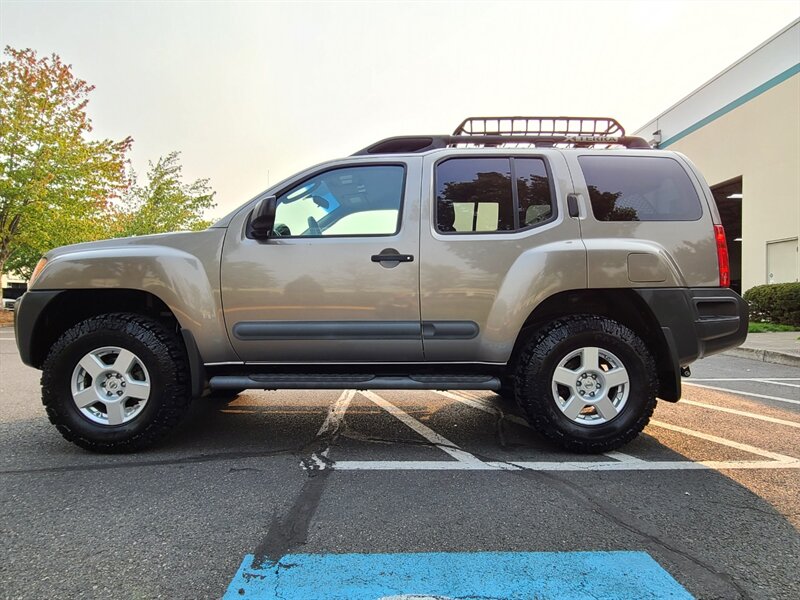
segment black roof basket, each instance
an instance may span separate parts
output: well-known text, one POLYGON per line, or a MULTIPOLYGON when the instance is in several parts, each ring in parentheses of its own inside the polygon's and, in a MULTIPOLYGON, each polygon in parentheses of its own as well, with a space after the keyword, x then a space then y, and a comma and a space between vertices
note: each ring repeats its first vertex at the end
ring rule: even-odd
POLYGON ((650 149, 650 145, 641 137, 625 136, 625 130, 615 119, 603 117, 471 117, 464 120, 451 135, 415 136, 401 136, 384 139, 359 151, 354 155, 415 153, 449 147, 502 147, 506 148, 537 147, 582 148, 605 148, 616 146, 634 149, 650 149))

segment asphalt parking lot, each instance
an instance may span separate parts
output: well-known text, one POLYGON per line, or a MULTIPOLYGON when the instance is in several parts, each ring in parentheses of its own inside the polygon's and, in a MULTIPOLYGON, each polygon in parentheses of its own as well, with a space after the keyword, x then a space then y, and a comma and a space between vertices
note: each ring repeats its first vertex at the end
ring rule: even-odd
POLYGON ((285 598, 368 597, 336 590, 367 588, 381 575, 392 579, 393 593, 377 590, 373 598, 476 598, 461 591, 478 573, 494 591, 479 597, 596 598, 609 597, 798 598, 800 589, 800 369, 723 356, 696 363, 680 404, 661 403, 644 434, 619 452, 590 457, 563 453, 529 430, 513 408, 489 392, 246 392, 228 407, 199 400, 182 428, 155 450, 126 456, 91 455, 64 441, 47 421, 39 399, 38 372, 21 364, 9 328, 0 329, 0 598, 285 598), (449 569, 449 590, 429 591, 438 564, 449 569), (514 595, 525 578, 536 579, 536 595, 514 595))

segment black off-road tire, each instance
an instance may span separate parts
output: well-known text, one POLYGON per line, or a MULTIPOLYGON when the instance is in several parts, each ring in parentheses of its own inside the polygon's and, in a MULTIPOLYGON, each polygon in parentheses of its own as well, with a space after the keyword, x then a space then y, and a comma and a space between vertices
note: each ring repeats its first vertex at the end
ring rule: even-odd
POLYGON ((75 325, 63 333, 52 347, 43 365, 42 384, 42 400, 49 418, 64 438, 87 450, 106 453, 117 453, 137 451, 152 445, 160 438, 177 426, 191 403, 191 388, 189 368, 185 349, 178 334, 157 321, 136 314, 122 313, 111 313, 90 318, 75 325), (143 362, 150 376, 150 396, 141 412, 130 421, 119 425, 109 425, 94 423, 82 414, 73 401, 71 389, 71 378, 76 365, 86 353, 103 346, 117 346, 131 351, 143 362))
POLYGON ((600 453, 617 449, 635 438, 648 423, 656 404, 657 384, 657 373, 654 359, 643 341, 627 327, 611 319, 589 315, 577 315, 555 321, 537 331, 530 339, 520 354, 515 377, 517 401, 530 425, 537 431, 568 450, 581 453, 600 453), (552 378, 558 363, 570 353, 584 347, 598 347, 610 351, 620 359, 628 372, 630 387, 627 402, 617 416, 602 424, 591 425, 579 424, 569 419, 558 407, 552 391, 552 378))

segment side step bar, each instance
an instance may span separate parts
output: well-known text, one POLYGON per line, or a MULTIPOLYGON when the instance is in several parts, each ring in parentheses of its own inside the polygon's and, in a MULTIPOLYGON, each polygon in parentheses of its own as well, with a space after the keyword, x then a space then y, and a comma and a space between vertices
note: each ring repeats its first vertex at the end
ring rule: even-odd
POLYGON ((209 382, 210 389, 258 389, 267 390, 290 389, 334 389, 381 390, 393 389, 402 390, 485 390, 498 391, 501 386, 500 378, 489 376, 461 375, 439 375, 381 376, 366 374, 341 375, 337 374, 256 374, 247 376, 237 375, 212 376, 209 382))

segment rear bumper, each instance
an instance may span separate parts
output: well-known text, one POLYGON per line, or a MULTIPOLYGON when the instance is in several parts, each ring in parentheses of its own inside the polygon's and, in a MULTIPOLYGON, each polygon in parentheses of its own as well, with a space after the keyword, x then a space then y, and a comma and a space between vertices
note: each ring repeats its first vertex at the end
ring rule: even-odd
POLYGON ((738 294, 727 288, 655 288, 635 290, 652 310, 673 352, 676 367, 685 366, 698 359, 741 345, 747 336, 748 328, 748 305, 738 294))

